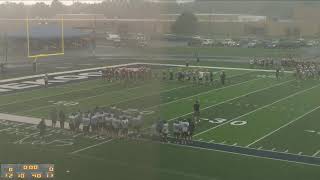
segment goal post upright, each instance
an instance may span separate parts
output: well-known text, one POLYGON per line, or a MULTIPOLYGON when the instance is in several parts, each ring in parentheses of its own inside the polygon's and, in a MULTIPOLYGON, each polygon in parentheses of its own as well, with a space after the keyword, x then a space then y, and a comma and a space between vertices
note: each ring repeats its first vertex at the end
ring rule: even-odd
POLYGON ((27 54, 28 58, 31 58, 35 60, 33 61, 37 61, 39 57, 46 57, 53 56, 64 55, 65 51, 64 38, 64 18, 62 17, 60 21, 61 23, 61 51, 59 52, 54 53, 40 54, 31 55, 30 50, 30 27, 29 23, 30 21, 28 16, 27 15, 26 22, 27 40, 27 54))

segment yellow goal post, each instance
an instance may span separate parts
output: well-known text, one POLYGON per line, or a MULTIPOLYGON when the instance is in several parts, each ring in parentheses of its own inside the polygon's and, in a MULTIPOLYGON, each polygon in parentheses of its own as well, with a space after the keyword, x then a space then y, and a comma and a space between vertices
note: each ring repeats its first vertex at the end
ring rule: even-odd
POLYGON ((29 17, 26 18, 26 22, 27 40, 27 52, 28 58, 33 58, 35 62, 38 58, 43 57, 56 56, 60 55, 64 55, 65 51, 64 36, 64 20, 62 16, 60 20, 57 20, 61 22, 61 51, 54 53, 42 54, 44 53, 38 54, 31 54, 30 49, 30 21, 29 17))

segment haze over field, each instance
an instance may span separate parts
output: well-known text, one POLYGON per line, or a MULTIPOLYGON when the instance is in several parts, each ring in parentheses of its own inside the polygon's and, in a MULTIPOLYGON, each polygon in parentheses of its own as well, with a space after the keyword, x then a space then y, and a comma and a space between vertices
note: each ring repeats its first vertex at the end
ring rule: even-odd
MULTIPOLYGON (((30 5, 31 4, 41 3, 42 2, 46 4, 51 4, 52 0, 0 0, 0 4, 3 3, 11 2, 12 3, 22 3, 30 5)), ((104 0, 62 0, 59 2, 61 2, 66 5, 70 5, 74 2, 88 3, 92 4, 93 3, 99 3, 103 1, 104 0)))

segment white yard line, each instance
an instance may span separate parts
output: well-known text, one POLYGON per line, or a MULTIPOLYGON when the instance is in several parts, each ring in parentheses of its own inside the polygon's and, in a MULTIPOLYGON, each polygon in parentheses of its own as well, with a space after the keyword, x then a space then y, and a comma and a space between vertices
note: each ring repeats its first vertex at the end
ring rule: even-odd
MULTIPOLYGON (((29 123, 34 124, 38 124, 38 123, 40 120, 40 118, 35 118, 23 116, 14 115, 4 114, 0 113, 0 118, 7 119, 7 120, 19 122, 23 120, 23 121, 29 123), (26 121, 24 120, 28 119, 28 121, 26 121)), ((144 97, 146 96, 144 95, 145 96, 140 96, 132 98, 127 99, 122 101, 119 101, 115 104, 117 104, 125 102, 130 101, 144 97)), ((190 85, 185 85, 187 86, 182 86, 175 88, 167 90, 161 91, 163 92, 167 92, 181 88, 183 88, 188 86, 190 85)), ((51 125, 51 121, 50 120, 46 120, 46 124, 49 126, 51 125)), ((68 127, 68 125, 66 122, 65 127, 68 127)), ((258 79, 251 79, 253 80, 249 80, 249 81, 256 80, 258 79)), ((109 104, 113 104, 115 103, 111 103, 109 104)), ((228 85, 227 87, 229 87, 228 85)), ((161 93, 160 91, 159 93, 161 93)))
POLYGON ((313 154, 312 157, 316 157, 320 152, 320 150, 319 150, 313 154))
MULTIPOLYGON (((98 97, 103 96, 106 94, 110 94, 119 93, 121 91, 123 92, 141 88, 151 86, 150 84, 146 84, 148 85, 143 85, 130 88, 121 90, 120 91, 118 90, 111 91, 102 93, 103 94, 93 95, 95 96, 90 96, 82 98, 77 98, 72 101, 77 101, 79 102, 85 100, 94 98, 98 97)), ((151 94, 137 97, 133 98, 127 99, 124 101, 120 101, 116 103, 110 103, 113 104, 118 104, 122 102, 127 102, 125 101, 133 100, 137 98, 140 98, 148 96, 159 93, 170 91, 186 87, 192 85, 184 85, 186 86, 181 86, 174 88, 168 90, 168 89, 166 90, 151 94)), ((33 108, 23 111, 16 111, 20 113, 30 112, 35 110, 44 109, 49 107, 56 106, 53 104, 49 104, 51 105, 44 106, 33 108)))
POLYGON ((80 149, 72 152, 69 154, 75 154, 86 150, 92 148, 105 144, 113 140, 114 139, 110 139, 106 141, 103 141, 103 142, 93 145, 83 148, 80 149))
MULTIPOLYGON (((226 102, 228 102, 238 98, 240 98, 249 94, 254 93, 259 91, 254 91, 252 92, 251 92, 247 94, 242 95, 231 99, 229 99, 225 101, 223 101, 219 103, 211 105, 201 109, 199 110, 204 110, 212 107, 217 106, 226 102)), ((172 121, 181 117, 183 117, 191 114, 194 112, 189 112, 191 113, 187 113, 180 116, 169 119, 168 122, 172 121)), ((239 83, 237 84, 239 85, 244 83, 248 83, 249 82, 259 80, 263 78, 255 78, 257 79, 253 79, 239 83)), ((148 128, 144 128, 143 130, 149 129, 151 127, 146 127, 148 128)), ((225 86, 227 87, 223 87, 226 88, 231 86, 225 86)), ((268 88, 270 88, 269 86, 268 88)), ((262 88, 261 90, 263 90, 262 88)), ((149 109, 148 107, 147 109, 149 109)))
MULTIPOLYGON (((257 79, 252 79, 238 83, 226 86, 220 88, 214 89, 207 91, 203 92, 193 95, 182 98, 175 100, 160 104, 156 105, 146 108, 147 109, 151 109, 162 106, 170 104, 181 101, 183 100, 192 98, 198 96, 211 93, 212 92, 218 91, 222 89, 228 88, 240 85, 248 82, 254 80, 259 80, 257 79)), ((237 77, 248 73, 244 73, 242 74, 231 76, 228 78, 237 77)))
MULTIPOLYGON (((190 86, 192 85, 183 85, 185 86, 180 86, 175 88, 163 90, 164 91, 160 91, 150 94, 136 97, 127 99, 122 101, 120 101, 113 103, 105 104, 107 105, 116 104, 114 105, 119 104, 125 102, 126 102, 141 98, 154 95, 157 94, 165 92, 167 92, 190 86)), ((81 98, 75 99, 72 101, 77 101, 79 102, 85 100, 94 98, 102 96, 109 93, 110 94, 114 93, 118 93, 119 91, 120 90, 116 91, 106 92, 98 95, 81 98)), ((20 113, 31 112, 36 110, 45 109, 49 107, 56 106, 53 104, 50 105, 33 108, 23 111, 18 112, 20 113)), ((122 90, 125 91, 141 88, 146 86, 150 86, 150 84, 146 85, 144 85, 131 88, 127 89, 122 90)))
MULTIPOLYGON (((220 102, 216 104, 211 105, 204 108, 200 109, 200 111, 208 109, 225 103, 231 101, 235 100, 236 99, 240 99, 238 98, 244 97, 251 94, 261 91, 277 86, 288 82, 292 81, 291 79, 290 81, 286 81, 282 83, 277 84, 275 85, 260 89, 244 94, 230 99, 228 99, 224 101, 220 102)), ((188 113, 187 113, 180 116, 169 119, 168 121, 172 121, 181 117, 183 117, 189 115, 193 113, 193 111, 188 113)), ((260 78, 257 79, 249 80, 250 81, 262 79, 260 78)))
MULTIPOLYGON (((282 100, 289 98, 289 96, 286 97, 281 99, 273 102, 273 103, 266 105, 249 112, 237 117, 225 122, 213 127, 203 131, 199 133, 194 135, 193 137, 199 136, 200 135, 217 128, 229 123, 244 116, 248 115, 257 111, 261 109, 265 108, 274 104, 282 100)), ((271 86, 258 90, 255 91, 247 94, 246 95, 242 95, 241 97, 246 96, 253 93, 261 91, 274 87, 290 82, 295 80, 290 80, 288 81, 287 81, 273 85, 274 86, 271 86)))
MULTIPOLYGON (((187 97, 180 99, 175 100, 167 103, 160 104, 146 108, 147 109, 151 109, 155 107, 160 106, 182 100, 183 99, 187 99, 192 97, 197 95, 195 95, 187 97)), ((23 113, 32 111, 42 109, 53 106, 55 105, 47 105, 49 106, 45 106, 29 109, 24 111, 20 111, 20 113, 23 113)), ((184 85, 186 86, 182 86, 175 88, 167 90, 161 91, 160 92, 151 94, 151 95, 161 93, 172 91, 178 89, 187 87, 193 85, 184 85)), ((226 88, 236 86, 234 85, 239 85, 247 82, 249 81, 243 81, 245 82, 238 83, 233 85, 227 86, 220 88, 204 92, 204 93, 208 93, 211 91, 215 91, 226 88)), ((104 95, 105 94, 111 92, 107 92, 105 93, 99 94, 99 95, 82 98, 76 99, 74 100, 80 101, 84 101, 82 100, 93 98, 104 95)), ((118 104, 136 99, 143 98, 141 97, 151 96, 149 95, 143 95, 145 96, 141 96, 133 98, 128 99, 124 101, 120 101, 116 103, 110 103, 113 104, 118 104)), ((145 86, 144 85, 136 87, 127 89, 125 90, 130 90, 135 89, 141 87, 145 86)), ((246 73, 245 73, 233 76, 230 77, 236 77, 241 75, 248 74, 246 73)), ((0 105, 0 107, 3 106, 5 106, 4 105, 0 105)), ((202 94, 203 93, 199 93, 198 95, 202 94)), ((5 105, 11 104, 11 103, 9 103, 5 105)), ((79 90, 74 90, 77 91, 81 91, 79 90)), ((64 93, 60 94, 63 95, 64 93)), ((14 102, 12 102, 13 105, 14 102)), ((72 92, 74 91, 69 91, 72 92)), ((118 92, 120 91, 115 91, 118 92)), ((40 99, 42 98, 37 98, 40 99)), ((148 86, 147 84, 146 86, 148 86)), ((89 87, 88 89, 90 89, 89 87)), ((114 92, 113 90, 112 92, 114 92)), ((67 93, 69 93, 68 91, 67 93)), ((48 97, 50 97, 49 95, 48 97)), ((37 99, 36 97, 35 99, 37 99)))
POLYGON ((228 121, 227 121, 216 126, 201 132, 193 136, 195 137, 212 130, 218 128, 231 122, 238 119, 251 114, 256 112, 262 109, 266 108, 282 101, 290 98, 305 92, 320 86, 320 84, 317 85, 312 87, 301 91, 299 91, 290 95, 275 101, 271 103, 256 109, 247 113, 241 115, 228 121))
MULTIPOLYGON (((317 107, 307 112, 291 121, 276 129, 272 131, 258 139, 247 145, 246 147, 249 147, 258 142, 266 138, 280 130, 286 127, 296 121, 313 112, 319 109, 320 107, 320 106, 317 106, 317 107)), ((314 87, 320 86, 318 85, 314 87)))
MULTIPOLYGON (((61 75, 74 73, 78 73, 83 72, 100 70, 104 68, 110 68, 127 66, 134 65, 150 65, 161 66, 180 67, 185 67, 185 65, 173 64, 152 63, 137 62, 135 63, 131 63, 114 65, 98 67, 93 68, 81 69, 76 70, 66 71, 51 73, 47 74, 50 76, 61 75)), ((240 70, 245 71, 264 72, 275 72, 275 70, 254 69, 240 68, 221 67, 205 66, 190 66, 188 67, 195 68, 205 68, 209 69, 228 70, 240 70)), ((26 76, 14 78, 12 78, 0 80, 0 83, 5 83, 18 81, 36 78, 40 78, 44 76, 46 74, 38 74, 36 75, 26 76)), ((293 73, 293 71, 284 71, 287 73, 293 73)))
MULTIPOLYGON (((67 71, 51 73, 47 74, 50 76, 61 75, 73 73, 77 73, 91 71, 100 70, 104 68, 111 68, 127 66, 132 65, 138 65, 142 63, 128 63, 126 64, 121 64, 117 65, 105 66, 93 68, 84 69, 76 70, 67 71)), ((40 78, 44 77, 45 74, 38 74, 36 75, 26 76, 15 78, 6 79, 0 80, 0 83, 3 83, 12 82, 24 80, 36 78, 40 78)))

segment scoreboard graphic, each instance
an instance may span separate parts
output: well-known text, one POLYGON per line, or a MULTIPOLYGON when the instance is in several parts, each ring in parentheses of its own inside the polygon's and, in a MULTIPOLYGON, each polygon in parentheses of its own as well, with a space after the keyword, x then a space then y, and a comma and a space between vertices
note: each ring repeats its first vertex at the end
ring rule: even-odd
POLYGON ((0 179, 28 179, 26 180, 33 179, 53 179, 54 177, 55 167, 54 169, 54 164, 1 164, 1 177, 0 179))

